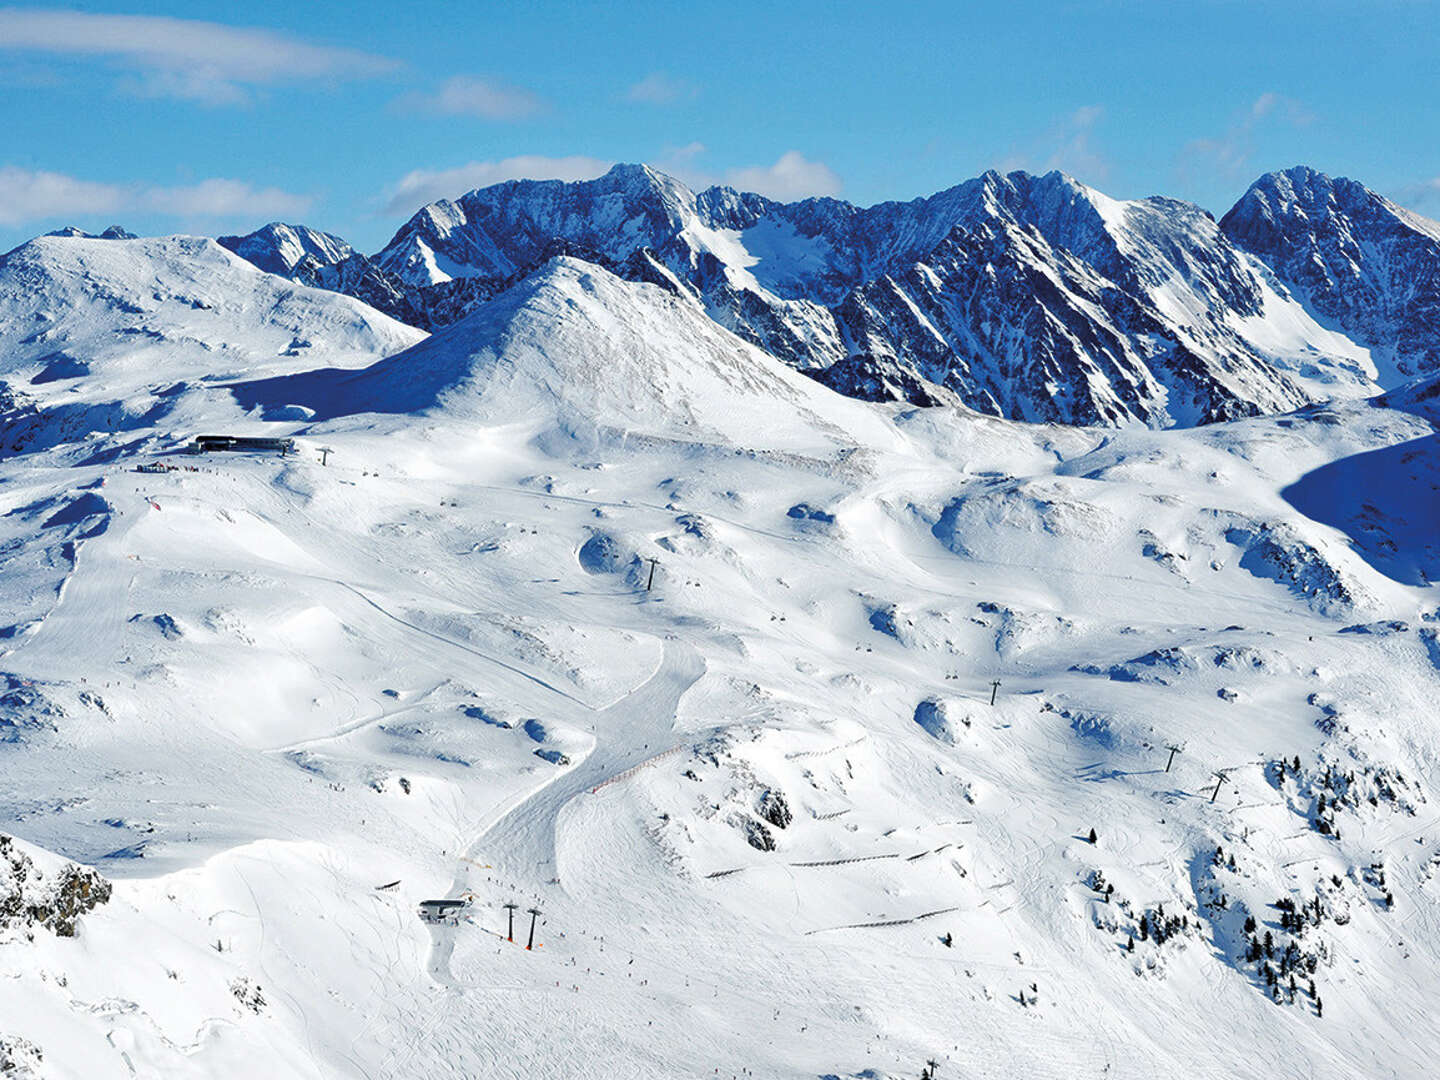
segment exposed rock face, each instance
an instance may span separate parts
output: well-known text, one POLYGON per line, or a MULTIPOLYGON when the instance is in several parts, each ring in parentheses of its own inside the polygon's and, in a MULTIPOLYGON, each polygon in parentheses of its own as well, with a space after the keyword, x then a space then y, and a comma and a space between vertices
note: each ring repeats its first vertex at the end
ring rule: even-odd
POLYGON ((289 276, 303 263, 310 267, 331 265, 349 258, 354 252, 350 245, 338 237, 303 226, 273 222, 246 236, 225 236, 217 238, 219 243, 266 272, 289 276))
MULTIPOLYGON (((678 181, 643 166, 618 166, 594 182, 514 181, 427 206, 417 213, 373 261, 414 294, 462 279, 496 282, 531 269, 561 245, 624 276, 646 275, 695 299, 716 322, 843 393, 869 400, 902 400, 921 405, 962 403, 983 412, 1027 419, 1110 425, 1138 421, 1154 426, 1200 423, 1296 407, 1312 398, 1292 358, 1246 336, 1245 327, 1294 302, 1262 283, 1260 272, 1199 207, 1159 197, 1124 204, 1058 174, 991 173, 926 199, 861 208, 830 198, 786 204, 720 187, 695 194, 678 181)), ((1340 362, 1325 378, 1354 382, 1357 375, 1340 362)), ((1310 348, 1307 371, 1327 367, 1323 349, 1310 348)), ((431 307, 429 326, 449 314, 431 307)))
MULTIPOLYGON (((512 181, 425 206, 373 257, 355 254, 340 240, 297 227, 274 226, 224 242, 260 266, 313 285, 348 293, 407 323, 430 330, 450 325, 558 256, 585 259, 629 280, 650 282, 695 303, 717 324, 840 392, 864 400, 964 406, 1017 419, 1103 426, 1199 424, 1291 409, 1321 398, 1376 390, 1367 350, 1314 322, 1281 279, 1310 294, 1302 274, 1272 274, 1261 260, 1277 257, 1265 223, 1287 234, 1296 228, 1281 212, 1231 213, 1225 230, 1195 205, 1160 197, 1118 202, 1062 174, 987 173, 928 198, 863 208, 830 197, 787 204, 718 186, 698 193, 645 165, 620 165, 591 182, 512 181)), ((1351 323, 1380 341, 1394 318, 1369 292, 1354 299, 1351 323)), ((1296 205, 1292 184, 1285 193, 1246 199, 1269 208, 1296 205)), ((1415 218, 1388 204, 1365 228, 1415 218)), ((1424 346, 1402 342, 1408 364, 1430 363, 1424 346)), ((1317 307, 1332 318, 1339 302, 1317 307)), ((1425 338, 1422 317, 1410 336, 1425 338)))
POLYGON ((789 826, 793 819, 793 814, 782 792, 774 789, 767 789, 762 795, 759 802, 759 808, 760 816, 777 828, 783 829, 789 826))
POLYGON ((1304 166, 1261 176, 1221 221, 1221 229, 1234 244, 1261 257, 1296 294, 1406 377, 1440 370, 1440 225, 1404 209, 1353 180, 1330 177, 1304 166))
POLYGON ((92 869, 68 862, 45 870, 11 837, 0 834, 0 930, 25 929, 42 926, 63 937, 75 936, 80 916, 109 900, 112 892, 110 883, 92 869))
POLYGON ((741 824, 747 843, 757 850, 764 852, 774 851, 776 847, 773 835, 764 824, 752 818, 742 818, 741 824))
POLYGON ((73 226, 69 226, 47 233, 46 236, 88 239, 137 239, 136 235, 118 225, 111 225, 99 234, 92 234, 73 226))

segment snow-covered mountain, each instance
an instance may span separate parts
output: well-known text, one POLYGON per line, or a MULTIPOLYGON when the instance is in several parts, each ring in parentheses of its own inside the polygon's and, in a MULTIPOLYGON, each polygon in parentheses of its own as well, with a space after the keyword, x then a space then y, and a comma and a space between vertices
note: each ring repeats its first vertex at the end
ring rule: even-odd
MULTIPOLYGON (((1161 198, 1119 203, 1061 174, 990 173, 929 198, 862 208, 831 198, 786 204, 723 187, 693 193, 682 182, 643 165, 620 165, 593 182, 513 181, 428 205, 415 214, 380 253, 286 271, 309 283, 348 292, 408 322, 431 328, 448 323, 558 252, 588 258, 617 272, 668 281, 726 328, 849 396, 925 404, 951 402, 1015 418, 1107 425, 1139 421, 1157 427, 1277 411, 1326 397, 1374 391, 1368 351, 1320 325, 1258 261, 1234 247, 1208 214, 1191 205, 1161 198)), ((265 230, 245 240, 264 268, 275 264, 276 240, 265 230)))
POLYGON ((278 225, 226 247, 209 239, 44 237, 0 257, 0 1075, 20 1077, 448 1077, 843 1080, 978 1076, 1339 1080, 1429 1075, 1440 1028, 1440 543, 1440 373, 1374 395, 1370 352, 1199 209, 1157 198, 1121 204, 1061 176, 989 175, 920 202, 862 209, 831 199, 786 205, 625 167, 589 184, 506 185, 459 199, 374 258, 278 225), (184 452, 200 433, 288 437, 296 452, 184 452), (431 334, 304 278, 380 288, 431 334), (994 413, 1072 416, 1100 427, 1018 420, 994 413))
POLYGON ((284 276, 290 276, 305 269, 326 266, 343 261, 355 253, 349 244, 338 237, 304 226, 273 222, 245 236, 220 236, 218 243, 265 271, 284 276))
POLYGON ((358 366, 411 345, 425 335, 344 295, 298 285, 258 270, 214 241, 200 238, 106 239, 63 236, 40 237, 0 257, 0 454, 88 435, 97 430, 149 429, 189 401, 188 387, 324 365, 358 366))
POLYGON ((135 239, 136 235, 118 225, 111 225, 98 234, 92 234, 73 226, 67 226, 47 234, 48 236, 57 237, 98 239, 135 239))
POLYGON ((0 459, 0 829, 21 839, 0 845, 0 1061, 38 1076, 515 1077, 912 1077, 933 1057, 948 1074, 1325 1078, 1424 1073, 1440 1016, 1435 710, 1440 670, 1431 542, 1397 510, 1435 485, 1433 388, 1179 430, 1095 430, 843 398, 723 328, 675 281, 630 281, 574 254, 549 260, 426 339, 353 301, 258 272, 211 242, 53 239, 3 266, 6 327, 25 325, 19 280, 55 297, 42 343, 5 328, 6 378, 54 399, 142 401, 157 383, 173 409, 120 430, 96 414, 0 459), (295 456, 178 453, 202 429, 294 436, 295 456), (87 366, 32 386, 48 345, 87 366), (417 904, 444 896, 466 904, 453 922, 423 922, 417 904), (292 317, 312 325, 300 357, 281 347, 292 317), (1335 472, 1371 490, 1365 501, 1332 491, 1335 472))
POLYGON ((359 371, 332 369, 270 379, 233 388, 243 407, 274 407, 294 402, 313 410, 317 420, 367 413, 441 414, 488 424, 507 424, 546 445, 655 438, 737 445, 765 444, 797 450, 821 447, 831 452, 863 443, 885 442, 888 426, 875 410, 836 395, 716 325, 696 306, 653 284, 625 281, 591 262, 560 256, 417 345, 359 371))
POLYGON ((1401 207, 1352 179, 1329 177, 1303 165, 1260 177, 1222 220, 1221 229, 1237 245, 1263 259, 1286 285, 1320 316, 1369 349, 1392 381, 1440 370, 1440 224, 1401 207))

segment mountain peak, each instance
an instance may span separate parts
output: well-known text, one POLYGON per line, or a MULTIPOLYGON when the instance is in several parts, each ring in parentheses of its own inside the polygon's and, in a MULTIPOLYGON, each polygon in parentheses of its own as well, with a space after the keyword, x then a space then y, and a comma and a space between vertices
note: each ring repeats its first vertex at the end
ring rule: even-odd
POLYGON ((224 236, 217 238, 220 244, 264 271, 288 277, 303 260, 315 265, 328 265, 342 261, 354 253, 350 245, 340 238, 305 226, 273 221, 244 236, 224 236))
POLYGON ((86 239, 137 239, 137 236, 119 225, 111 225, 98 234, 89 233, 72 225, 44 234, 47 236, 86 239))
POLYGON ((1363 346, 1369 347, 1390 383, 1440 368, 1440 225, 1404 209, 1355 180, 1331 177, 1308 166, 1299 165, 1259 177, 1221 221, 1220 228, 1233 242, 1266 262, 1284 283, 1363 346))
POLYGON ((613 165, 600 179, 622 182, 655 184, 674 180, 674 178, 645 163, 627 163, 621 162, 613 165))

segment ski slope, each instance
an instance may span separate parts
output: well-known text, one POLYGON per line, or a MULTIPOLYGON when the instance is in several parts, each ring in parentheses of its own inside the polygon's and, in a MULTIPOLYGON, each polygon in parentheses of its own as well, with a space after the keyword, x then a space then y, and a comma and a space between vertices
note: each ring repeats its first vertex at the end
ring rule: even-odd
MULTIPOLYGON (((1355 402, 1189 430, 1087 430, 844 400, 727 334, 680 298, 560 259, 544 275, 441 332, 362 366, 324 365, 187 388, 178 403, 209 426, 294 434, 297 455, 188 454, 168 427, 68 438, 0 460, 0 588, 14 614, 0 648, 5 684, 2 830, 55 855, 95 866, 115 888, 70 937, 0 930, 0 1031, 39 1048, 39 1075, 103 1077, 913 1077, 933 1057, 943 1076, 1425 1076, 1440 1014, 1436 699, 1440 608, 1430 586, 1382 561, 1384 517, 1356 528, 1357 494, 1321 483, 1434 438, 1434 420, 1413 403, 1355 402), (1246 954, 1245 917, 1318 963, 1279 1004, 1246 954), (506 902, 540 910, 536 949, 505 941, 506 902), (1326 916, 1295 935, 1274 902, 1319 898, 1326 916), (468 897, 456 926, 421 922, 420 900, 468 897), (1356 777, 1337 807, 1318 810, 1326 770, 1356 777), (1160 943, 1137 928, 1161 909, 1186 923, 1160 943), (312 419, 262 420, 277 404, 313 410, 312 419), (157 475, 132 471, 152 459, 183 467, 157 475)), ((1425 491, 1427 456, 1385 474, 1425 491)))

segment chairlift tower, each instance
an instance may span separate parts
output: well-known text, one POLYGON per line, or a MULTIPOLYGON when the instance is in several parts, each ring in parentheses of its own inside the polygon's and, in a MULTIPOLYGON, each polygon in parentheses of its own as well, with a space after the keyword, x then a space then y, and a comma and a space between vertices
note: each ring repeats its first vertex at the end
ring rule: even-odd
POLYGON ((512 901, 504 904, 503 907, 508 911, 508 918, 507 941, 513 942, 513 917, 515 912, 518 908, 518 904, 512 901))

